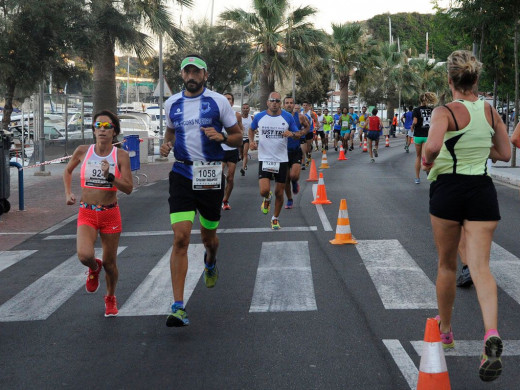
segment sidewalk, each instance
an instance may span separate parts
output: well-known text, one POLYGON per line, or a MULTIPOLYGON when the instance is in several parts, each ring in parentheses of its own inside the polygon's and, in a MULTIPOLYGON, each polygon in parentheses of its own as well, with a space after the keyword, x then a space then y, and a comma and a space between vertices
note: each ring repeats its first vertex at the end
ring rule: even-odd
MULTIPOLYGON (((62 163, 45 165, 45 171, 50 172, 50 176, 35 176, 34 173, 40 171, 40 167, 23 170, 24 194, 24 211, 19 211, 18 170, 12 166, 10 170, 11 184, 9 201, 12 209, 7 213, 0 215, 0 251, 9 250, 32 236, 41 232, 77 214, 77 205, 71 206, 66 206, 62 176, 66 164, 62 163)), ((153 157, 149 157, 150 164, 141 164, 139 172, 148 175, 148 184, 166 178, 167 178, 173 162, 172 155, 168 162, 155 162, 153 157)), ((79 167, 74 172, 72 189, 78 198, 81 192, 80 181, 80 172, 79 167)), ((140 174, 140 185, 146 184, 144 177, 140 174)), ((134 175, 134 188, 140 187, 134 175)))

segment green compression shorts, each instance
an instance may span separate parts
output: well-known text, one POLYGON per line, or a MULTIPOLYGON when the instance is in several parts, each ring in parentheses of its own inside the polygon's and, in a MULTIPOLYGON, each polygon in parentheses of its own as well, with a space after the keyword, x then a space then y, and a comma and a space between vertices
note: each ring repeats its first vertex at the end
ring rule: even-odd
POLYGON ((426 142, 427 141, 427 137, 414 137, 414 143, 417 144, 422 144, 426 142))

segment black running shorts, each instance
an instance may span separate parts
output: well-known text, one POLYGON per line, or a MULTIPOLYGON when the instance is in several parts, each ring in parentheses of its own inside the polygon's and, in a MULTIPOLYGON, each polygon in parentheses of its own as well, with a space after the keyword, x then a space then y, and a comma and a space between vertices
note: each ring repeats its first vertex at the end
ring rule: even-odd
POLYGON ((290 168, 294 164, 301 164, 302 162, 303 155, 302 151, 300 147, 297 148, 299 149, 289 150, 288 151, 288 167, 290 168))
POLYGON ((170 170, 169 177, 169 192, 170 196, 168 200, 170 209, 170 214, 174 213, 192 211, 198 210, 201 216, 210 221, 220 221, 221 206, 224 194, 225 183, 224 176, 222 174, 221 190, 192 190, 192 181, 184 176, 170 170))
POLYGON ((272 180, 274 179, 276 183, 284 183, 286 182, 288 166, 288 162, 281 162, 280 164, 278 173, 267 172, 262 170, 263 161, 259 161, 259 179, 266 178, 272 180))
POLYGON ((239 160, 240 161, 238 149, 234 149, 232 150, 225 150, 224 155, 224 157, 222 161, 226 163, 228 162, 236 164, 239 160))
POLYGON ((491 177, 482 175, 477 176, 473 175, 441 174, 430 186, 430 214, 443 219, 457 221, 462 224, 464 220, 473 221, 497 221, 501 219, 496 191, 491 177))

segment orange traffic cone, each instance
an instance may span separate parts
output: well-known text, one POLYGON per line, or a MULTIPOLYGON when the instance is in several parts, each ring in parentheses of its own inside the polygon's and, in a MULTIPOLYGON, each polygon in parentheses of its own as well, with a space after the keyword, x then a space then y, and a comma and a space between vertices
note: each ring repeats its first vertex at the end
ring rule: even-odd
POLYGON ((342 145, 340 145, 340 151, 339 155, 338 160, 348 160, 348 158, 346 158, 344 149, 342 145))
POLYGON ((316 199, 310 203, 315 204, 330 204, 333 203, 329 200, 327 198, 326 190, 323 178, 323 173, 320 172, 317 190, 316 199))
POLYGON ((439 325, 436 319, 432 318, 427 319, 423 346, 420 363, 419 374, 417 386, 417 390, 450 390, 451 388, 447 366, 441 342, 439 325))
POLYGON ((366 137, 365 139, 364 137, 363 150, 361 151, 366 152, 368 152, 367 143, 366 137))
POLYGON ((390 136, 386 135, 385 143, 385 147, 389 147, 390 145, 389 137, 390 136))
POLYGON ((320 169, 329 168, 331 168, 330 167, 327 160, 327 155, 325 150, 323 150, 322 155, 322 161, 319 167, 320 169))
POLYGON ((337 222, 336 234, 334 239, 329 242, 336 245, 347 244, 357 244, 357 241, 352 237, 349 220, 346 199, 341 199, 338 217, 337 222))
POLYGON ((314 159, 311 159, 310 169, 309 174, 309 178, 305 181, 310 182, 314 182, 318 181, 317 170, 314 159))

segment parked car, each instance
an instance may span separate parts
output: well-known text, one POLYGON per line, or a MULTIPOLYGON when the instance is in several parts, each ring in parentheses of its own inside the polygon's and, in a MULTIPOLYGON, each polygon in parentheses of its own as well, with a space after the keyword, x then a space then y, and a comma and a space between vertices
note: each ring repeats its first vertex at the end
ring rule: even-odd
POLYGON ((65 140, 65 137, 62 132, 65 129, 59 129, 54 125, 44 125, 44 135, 46 140, 65 140))

